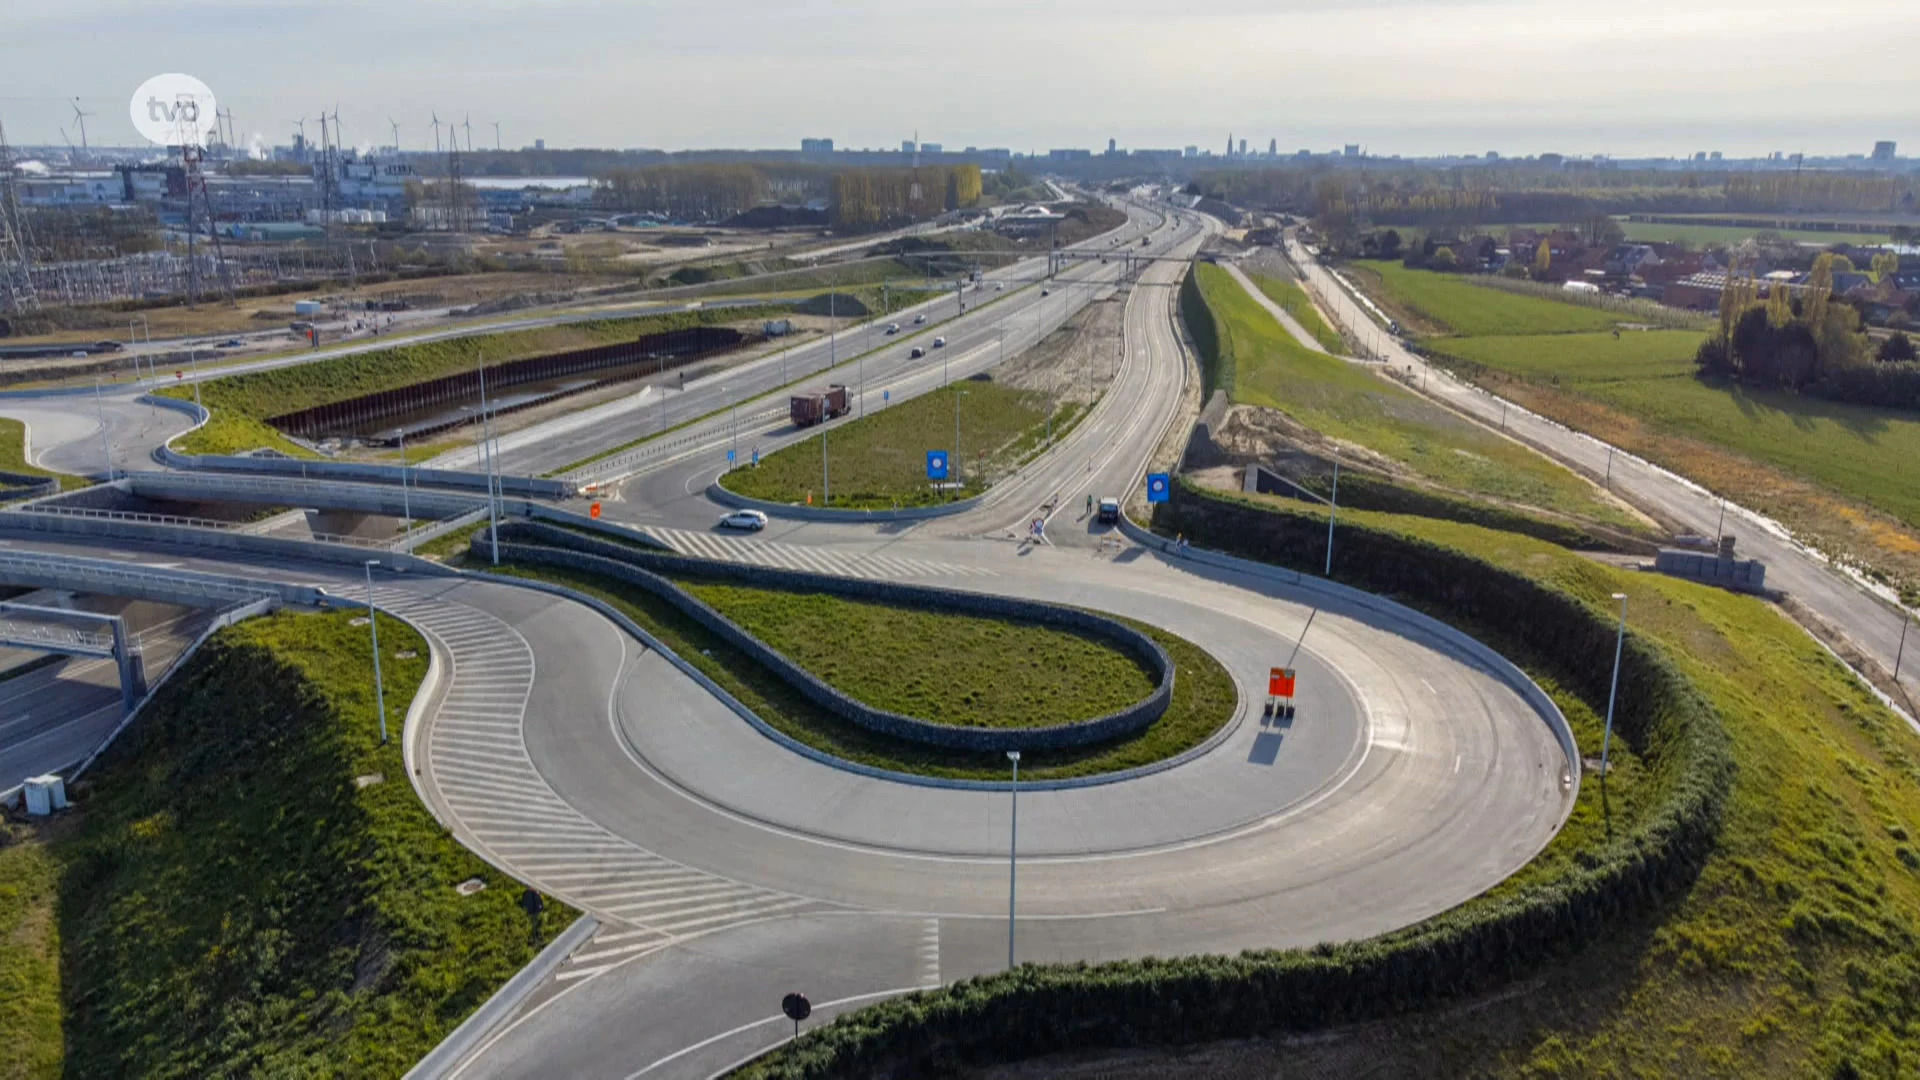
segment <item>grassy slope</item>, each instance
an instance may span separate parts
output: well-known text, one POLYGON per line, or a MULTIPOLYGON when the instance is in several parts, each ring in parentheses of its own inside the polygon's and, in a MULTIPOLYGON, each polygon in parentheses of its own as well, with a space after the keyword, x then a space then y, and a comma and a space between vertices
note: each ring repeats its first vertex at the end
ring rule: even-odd
MULTIPOLYGON (((1043 393, 1010 389, 987 381, 956 382, 954 390, 939 391, 870 411, 865 418, 837 421, 827 434, 833 507, 860 508, 931 505, 949 499, 947 492, 934 492, 926 477, 926 452, 954 450, 955 391, 966 393, 959 406, 961 443, 968 494, 980 492, 978 472, 984 463, 989 478, 1044 442, 1049 401, 1043 393)), ((822 501, 822 451, 816 438, 807 440, 763 457, 758 468, 738 468, 722 477, 722 486, 746 496, 780 502, 822 501)), ((1053 421, 1056 438, 1068 428, 1076 410, 1069 406, 1057 412, 1053 421)), ((750 458, 750 447, 741 447, 742 464, 750 458)), ((938 363, 938 353, 930 351, 928 363, 938 363)))
POLYGON ((757 637, 840 690, 870 705, 943 725, 994 728, 1036 727, 1098 717, 1121 709, 1151 694, 1154 682, 1140 663, 1110 644, 1067 631, 1030 624, 831 597, 710 582, 688 582, 687 589, 757 637))
POLYGON ((0 821, 0 1049, 0 1080, 21 1080, 60 1076, 63 1052, 59 1002, 61 985, 59 930, 53 912, 57 895, 58 867, 45 841, 23 829, 16 830, 0 821))
MULTIPOLYGON (((839 719, 806 701, 772 673, 648 592, 603 578, 554 568, 502 565, 502 572, 556 582, 604 598, 687 660, 776 729, 802 743, 850 761, 896 770, 949 778, 1003 779, 1008 768, 1002 753, 969 754, 913 745, 881 737, 839 719)), ((1239 698, 1231 676, 1207 653, 1183 639, 1139 625, 1167 650, 1177 666, 1174 699, 1162 718, 1138 736, 1110 744, 1073 751, 1036 751, 1023 754, 1022 775, 1036 780, 1089 775, 1143 765, 1172 756, 1205 740, 1231 717, 1239 698)))
POLYGON ((1516 442, 1501 437, 1359 367, 1300 346, 1230 275, 1215 266, 1199 265, 1195 271, 1208 303, 1224 323, 1234 360, 1226 388, 1234 401, 1279 409, 1306 426, 1331 437, 1362 445, 1401 463, 1432 482, 1455 489, 1622 525, 1629 523, 1622 512, 1599 496, 1588 482, 1516 442))
MULTIPOLYGON (((493 365, 552 353, 628 341, 640 335, 691 326, 755 320, 776 309, 738 308, 625 318, 600 319, 496 334, 476 334, 361 353, 208 381, 201 388, 201 401, 213 414, 208 424, 176 441, 176 448, 189 453, 232 453, 265 445, 300 456, 310 456, 261 421, 273 416, 473 370, 482 362, 493 365)), ((192 401, 192 387, 169 387, 158 392, 192 401)))
MULTIPOLYGON (((222 632, 168 686, 90 778, 88 796, 49 856, 58 878, 57 917, 62 977, 44 986, 64 1007, 64 1034, 43 997, 34 1001, 36 1041, 25 1056, 47 1065, 21 1075, 57 1075, 63 1038, 66 1075, 399 1075, 532 957, 573 915, 554 903, 536 924, 518 905, 521 888, 457 845, 434 821, 408 785, 398 743, 378 744, 365 629, 344 614, 268 616, 222 632), (474 876, 488 883, 485 891, 462 899, 453 886, 474 876), (386 781, 359 790, 353 778, 375 773, 386 781)), ((426 670, 426 644, 406 626, 384 618, 381 636, 390 710, 403 709, 426 670)), ((0 937, 0 972, 15 970, 15 939, 0 937)))
POLYGON ((23 421, 0 417, 0 471, 37 476, 56 476, 60 478, 62 490, 70 490, 88 485, 89 481, 82 477, 56 473, 39 467, 28 461, 25 454, 26 444, 26 427, 23 421))
MULTIPOLYGON (((1920 1024, 1920 741, 1805 633, 1756 599, 1600 565, 1537 541, 1448 522, 1354 512, 1347 518, 1461 548, 1597 603, 1616 590, 1629 594, 1629 622, 1659 642, 1712 699, 1729 728, 1739 768, 1721 844, 1688 896, 1660 918, 1549 969, 1491 1007, 1417 1016, 1352 1032, 1319 1046, 1254 1047, 1248 1077, 1280 1068, 1384 1075, 1601 1076, 1911 1076, 1920 1024)), ((1604 827, 1589 799, 1600 787, 1589 779, 1571 829, 1604 827)), ((1219 1062, 1187 1073, 1159 1060, 1155 1068, 1134 1075, 1229 1075, 1219 1062)), ((1591 716, 1572 715, 1585 752, 1596 751, 1591 716)), ((1578 857, 1557 840, 1548 857, 1578 857)), ((1277 512, 1316 514, 1272 501, 1277 512)))
POLYGON ((1266 295, 1291 315, 1322 347, 1335 354, 1345 353, 1345 347, 1340 335, 1330 327, 1309 298, 1304 289, 1296 282, 1266 275, 1253 274, 1249 276, 1266 295))

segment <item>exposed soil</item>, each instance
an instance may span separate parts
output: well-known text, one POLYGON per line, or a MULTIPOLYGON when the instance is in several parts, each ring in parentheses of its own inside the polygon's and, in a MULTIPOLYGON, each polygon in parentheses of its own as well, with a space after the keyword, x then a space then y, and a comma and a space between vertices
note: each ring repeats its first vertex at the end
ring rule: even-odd
POLYGON ((1016 389, 1041 391, 1054 397, 1060 404, 1092 404, 1114 380, 1122 358, 1124 315, 1130 291, 1119 291, 1107 300, 1089 304, 1036 346, 1011 359, 995 371, 995 381, 1016 389))

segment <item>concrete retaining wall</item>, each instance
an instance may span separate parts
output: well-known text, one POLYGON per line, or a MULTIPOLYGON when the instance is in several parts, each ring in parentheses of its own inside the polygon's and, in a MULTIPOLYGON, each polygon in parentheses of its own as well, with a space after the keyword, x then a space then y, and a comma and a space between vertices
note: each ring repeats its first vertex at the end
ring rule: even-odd
POLYGON ((87 541, 120 540, 227 553, 360 566, 367 558, 378 558, 387 569, 441 576, 457 573, 432 561, 385 549, 363 548, 320 542, 265 537, 228 530, 176 526, 42 513, 0 511, 0 533, 31 534, 75 537, 87 541))
MULTIPOLYGON (((680 557, 642 552, 543 525, 517 523, 501 528, 500 557, 600 574, 646 589, 770 669, 814 703, 845 720, 881 734, 923 744, 970 751, 1053 749, 1083 746, 1138 733, 1163 715, 1171 699, 1175 674, 1173 662, 1152 638, 1112 619, 1076 609, 1011 598, 680 557), (1013 729, 965 728, 936 724, 869 706, 832 687, 658 573, 725 578, 755 587, 829 593, 860 600, 894 603, 970 615, 1015 619, 1091 634, 1113 643, 1141 661, 1154 676, 1155 690, 1140 702, 1100 718, 1039 728, 1013 729)), ((489 557, 483 534, 472 545, 477 556, 489 557)))

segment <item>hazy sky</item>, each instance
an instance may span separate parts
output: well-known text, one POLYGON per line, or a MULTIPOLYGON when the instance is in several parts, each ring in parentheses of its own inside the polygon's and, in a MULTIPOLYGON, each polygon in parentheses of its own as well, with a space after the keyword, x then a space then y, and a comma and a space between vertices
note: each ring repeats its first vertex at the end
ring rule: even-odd
POLYGON ((147 75, 178 70, 203 78, 232 112, 241 135, 284 144, 298 118, 339 107, 349 144, 390 142, 389 116, 409 149, 432 146, 429 117, 472 118, 474 145, 491 145, 497 119, 506 145, 691 147, 794 147, 804 135, 831 136, 840 147, 895 146, 917 130, 924 141, 1043 150, 1054 146, 1224 146, 1229 131, 1262 150, 1275 137, 1284 150, 1359 142, 1378 154, 1449 152, 1675 154, 1713 148, 1737 154, 1865 152, 1874 139, 1898 139, 1904 154, 1920 157, 1920 0, 1587 0, 1059 0, 1055 2, 878 0, 134 0, 5 0, 0 3, 0 119, 14 143, 79 142, 70 98, 80 97, 91 142, 133 143, 126 100, 147 75))

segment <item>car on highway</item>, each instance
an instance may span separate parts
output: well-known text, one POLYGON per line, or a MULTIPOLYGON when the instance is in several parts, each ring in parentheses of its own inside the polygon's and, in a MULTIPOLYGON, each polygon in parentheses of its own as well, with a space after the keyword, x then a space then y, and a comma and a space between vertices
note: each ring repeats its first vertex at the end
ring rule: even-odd
POLYGON ((95 351, 104 352, 119 352, 124 349, 124 345, 120 342, 112 340, 102 340, 94 343, 92 347, 95 351))
POLYGON ((243 347, 243 342, 238 338, 231 338, 218 343, 217 347, 224 349, 243 347))
POLYGON ((1120 516, 1120 504, 1118 499, 1111 497, 1104 497, 1098 500, 1096 516, 1096 520, 1102 524, 1117 524, 1120 516))
POLYGON ((927 317, 925 314, 915 315, 913 322, 916 325, 921 325, 926 323, 927 317))
POLYGON ((1043 288, 1041 295, 1043 297, 1050 296, 1050 289, 1043 288))
POLYGON ((884 330, 887 335, 893 335, 898 333, 900 329, 899 323, 889 323, 884 330))
POLYGON ((1004 282, 996 282, 994 288, 995 286, 995 291, 1004 291, 1004 282))
POLYGON ((932 342, 932 347, 937 349, 939 348, 943 348, 947 345, 944 337, 936 337, 932 342))
POLYGON ((742 509, 727 513, 719 519, 718 526, 724 528, 757 531, 764 529, 768 523, 768 516, 759 510, 742 509))
POLYGON ((924 349, 918 346, 916 346, 911 349, 909 356, 910 359, 916 359, 923 358, 926 354, 924 349))

